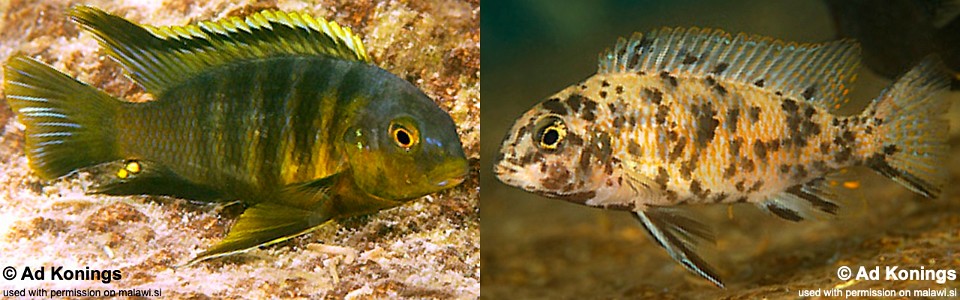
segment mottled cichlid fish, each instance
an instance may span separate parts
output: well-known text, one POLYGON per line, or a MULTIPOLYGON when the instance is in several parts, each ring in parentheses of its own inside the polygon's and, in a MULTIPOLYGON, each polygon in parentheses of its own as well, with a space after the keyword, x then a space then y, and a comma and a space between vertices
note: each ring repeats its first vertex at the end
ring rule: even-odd
POLYGON ((942 179, 936 160, 944 153, 948 124, 941 116, 950 104, 934 96, 949 84, 936 59, 928 59, 901 77, 858 115, 845 116, 835 113, 843 106, 858 63, 859 46, 851 41, 810 44, 787 43, 769 38, 741 34, 734 37, 720 30, 666 28, 620 40, 614 48, 601 54, 597 74, 546 99, 518 119, 503 142, 495 172, 503 183, 545 196, 591 206, 631 211, 658 243, 684 267, 722 287, 720 277, 691 249, 699 238, 712 239, 711 233, 701 224, 677 212, 676 205, 750 202, 782 218, 798 222, 817 211, 833 213, 838 209, 826 178, 839 169, 855 165, 866 165, 927 198, 938 196, 942 179))
POLYGON ((190 263, 281 241, 310 231, 335 218, 373 213, 461 183, 467 171, 467 163, 452 119, 418 88, 372 64, 358 37, 337 24, 303 14, 264 10, 246 17, 179 27, 144 27, 91 7, 78 7, 69 12, 72 19, 93 34, 136 82, 156 98, 153 102, 135 103, 118 100, 32 59, 16 55, 5 65, 5 97, 25 127, 26 151, 30 166, 43 179, 53 179, 90 166, 114 168, 114 178, 101 184, 96 192, 117 195, 140 194, 168 195, 205 201, 242 201, 247 207, 223 241, 195 257, 190 263))

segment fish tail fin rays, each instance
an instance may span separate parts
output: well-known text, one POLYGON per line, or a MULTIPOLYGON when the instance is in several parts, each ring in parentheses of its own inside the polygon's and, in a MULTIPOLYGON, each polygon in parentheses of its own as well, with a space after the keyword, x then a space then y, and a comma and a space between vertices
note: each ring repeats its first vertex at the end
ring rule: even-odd
POLYGON ((691 218, 678 214, 675 209, 663 208, 650 208, 643 211, 633 212, 634 217, 642 224, 651 237, 663 247, 671 257, 692 272, 710 281, 722 289, 724 285, 717 274, 710 265, 697 255, 693 249, 702 239, 713 243, 714 239, 712 232, 704 225, 691 218))
POLYGON ((4 69, 4 92, 9 105, 17 115, 19 121, 25 125, 26 154, 31 167, 41 178, 52 179, 65 175, 78 169, 118 159, 113 120, 122 102, 102 92, 52 68, 45 64, 25 56, 17 55, 9 59, 4 69))
POLYGON ((314 211, 287 205, 263 202, 246 209, 224 239, 212 247, 199 254, 182 266, 189 266, 201 261, 247 251, 256 247, 272 245, 312 231, 331 220, 331 216, 321 214, 314 211))
POLYGON ((943 114, 949 110, 950 103, 943 97, 939 97, 937 93, 947 89, 949 81, 939 59, 935 57, 928 57, 910 71, 903 75, 890 87, 884 91, 864 113, 866 117, 871 117, 880 122, 881 146, 879 151, 866 158, 866 164, 879 173, 928 198, 936 198, 939 194, 945 176, 941 160, 948 149, 947 141, 949 125, 943 114))
POLYGON ((266 10, 243 18, 233 17, 214 22, 202 22, 196 25, 155 27, 146 25, 141 26, 122 18, 88 6, 76 6, 69 12, 71 18, 91 33, 125 69, 132 78, 152 94, 157 95, 208 68, 233 61, 269 58, 281 55, 323 55, 351 61, 371 62, 359 38, 348 29, 322 19, 316 19, 306 14, 266 10))

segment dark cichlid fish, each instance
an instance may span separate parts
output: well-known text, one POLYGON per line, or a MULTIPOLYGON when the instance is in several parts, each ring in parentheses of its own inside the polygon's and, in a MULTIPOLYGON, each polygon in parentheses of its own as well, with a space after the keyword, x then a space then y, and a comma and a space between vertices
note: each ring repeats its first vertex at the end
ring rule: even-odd
POLYGON ((124 102, 25 56, 13 56, 5 67, 4 91, 8 102, 26 128, 26 152, 31 168, 43 179, 53 179, 90 166, 116 170, 95 192, 114 195, 151 194, 220 202, 240 200, 248 207, 222 242, 195 257, 193 262, 275 243, 311 231, 335 218, 373 213, 460 184, 468 169, 453 120, 417 87, 372 64, 359 38, 337 24, 303 14, 265 11, 248 16, 186 26, 164 27, 141 26, 91 7, 77 7, 70 12, 70 18, 91 32, 137 83, 157 99, 146 103, 124 102))
POLYGON ((864 64, 876 73, 892 79, 899 75, 927 56, 934 54, 939 55, 945 64, 953 72, 952 90, 960 90, 960 1, 954 0, 823 0, 829 10, 839 37, 856 39, 861 45, 863 49, 862 59, 864 64))
POLYGON ((948 124, 942 117, 951 104, 936 95, 948 87, 949 80, 936 59, 927 59, 905 74, 858 115, 840 115, 836 112, 849 101, 845 96, 855 77, 860 46, 849 40, 818 44, 788 43, 764 37, 695 28, 665 28, 618 41, 615 47, 601 54, 598 73, 547 98, 519 118, 503 142, 495 172, 500 181, 539 194, 595 207, 631 211, 653 238, 686 268, 722 287, 721 279, 693 250, 699 238, 710 239, 713 235, 694 219, 675 213, 674 207, 693 204, 751 203, 784 219, 798 222, 819 212, 834 213, 839 208, 826 178, 840 169, 857 165, 867 166, 930 199, 939 196, 945 172, 938 162, 946 152, 948 124))

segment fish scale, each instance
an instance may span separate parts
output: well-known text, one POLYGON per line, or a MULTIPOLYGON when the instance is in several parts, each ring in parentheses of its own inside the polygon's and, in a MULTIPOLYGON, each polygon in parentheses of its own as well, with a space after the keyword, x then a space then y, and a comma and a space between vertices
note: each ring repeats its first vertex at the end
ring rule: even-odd
POLYGON ((944 178, 936 162, 944 154, 947 124, 942 115, 950 105, 935 95, 947 87, 947 79, 936 58, 924 60, 885 91, 859 114, 844 117, 834 113, 849 101, 846 96, 855 76, 859 47, 852 41, 806 44, 788 43, 761 36, 741 34, 734 36, 720 30, 692 28, 664 28, 623 39, 599 56, 598 73, 547 98, 519 118, 504 139, 494 171, 500 181, 537 194, 591 206, 632 212, 650 234, 676 260, 691 271, 722 287, 720 277, 692 249, 699 239, 709 239, 709 233, 692 219, 676 212, 681 205, 747 202, 786 220, 799 221, 820 212, 834 214, 836 193, 826 184, 828 176, 847 166, 865 165, 930 199, 938 195, 944 178))

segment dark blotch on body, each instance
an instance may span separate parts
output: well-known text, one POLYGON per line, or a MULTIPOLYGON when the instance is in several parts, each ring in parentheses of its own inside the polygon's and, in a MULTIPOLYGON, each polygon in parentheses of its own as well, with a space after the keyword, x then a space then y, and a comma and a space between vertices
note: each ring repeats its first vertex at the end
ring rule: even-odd
POLYGON ((663 105, 659 105, 656 112, 656 116, 655 116, 657 124, 662 126, 666 124, 666 118, 669 112, 669 108, 667 106, 663 105))
POLYGON ((764 183, 764 181, 763 180, 759 180, 755 182, 747 192, 750 193, 758 191, 761 189, 764 183))
POLYGON ((747 159, 743 161, 742 166, 743 170, 748 173, 754 172, 756 166, 753 160, 749 159, 747 159))
POLYGON ((556 98, 552 98, 554 99, 550 99, 542 104, 543 108, 552 113, 559 115, 566 115, 567 111, 566 107, 561 103, 560 99, 556 98))
POLYGON ((565 101, 572 111, 576 112, 580 111, 584 98, 579 94, 571 94, 565 101))
POLYGON ((660 105, 662 100, 663 94, 659 89, 653 88, 645 88, 641 91, 645 94, 641 96, 646 99, 647 99, 652 103, 655 105, 660 105))
POLYGON ((740 152, 740 149, 743 143, 743 139, 741 137, 737 137, 732 140, 729 145, 730 149, 730 155, 731 157, 735 157, 739 156, 740 152))
POLYGON ((754 141, 754 152, 758 159, 762 161, 766 161, 767 155, 767 149, 766 145, 762 140, 758 139, 754 141))
POLYGON ((675 162, 682 154, 684 147, 686 143, 686 139, 680 139, 674 146, 672 150, 669 155, 669 161, 671 162, 675 162))
POLYGON ((724 170, 723 177, 723 179, 729 179, 736 175, 737 169, 736 164, 732 163, 724 170))
POLYGON ((749 108, 748 115, 752 123, 753 122, 754 123, 758 121, 760 116, 761 108, 757 106, 752 106, 754 107, 749 108))
POLYGON ((719 126, 720 122, 716 117, 717 111, 713 109, 713 105, 710 101, 702 105, 692 105, 691 109, 694 115, 697 119, 698 126, 696 131, 695 142, 698 148, 705 148, 709 142, 713 140, 716 128, 719 126))
POLYGON ((739 116, 740 112, 738 108, 733 108, 727 112, 726 120, 725 120, 727 128, 730 133, 736 133, 739 116))
POLYGON ((690 159, 681 165, 680 169, 681 177, 686 180, 691 180, 692 176, 692 172, 695 171, 698 165, 699 156, 699 152, 694 151, 690 159))
POLYGON ((678 82, 676 77, 672 75, 668 72, 664 71, 660 73, 660 77, 664 80, 665 83, 672 87, 676 87, 678 86, 678 82))
POLYGON ((584 105, 583 110, 581 116, 585 121, 592 122, 596 120, 596 116, 595 113, 598 103, 588 98, 586 98, 583 104, 584 105))
POLYGON ((661 189, 665 189, 667 185, 669 178, 669 174, 667 170, 663 167, 659 167, 658 170, 657 176, 655 180, 655 181, 659 186, 661 189))
POLYGON ((629 143, 628 149, 628 153, 634 156, 641 156, 642 154, 640 146, 636 141, 632 140, 629 143))

